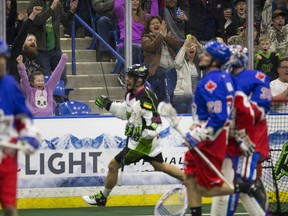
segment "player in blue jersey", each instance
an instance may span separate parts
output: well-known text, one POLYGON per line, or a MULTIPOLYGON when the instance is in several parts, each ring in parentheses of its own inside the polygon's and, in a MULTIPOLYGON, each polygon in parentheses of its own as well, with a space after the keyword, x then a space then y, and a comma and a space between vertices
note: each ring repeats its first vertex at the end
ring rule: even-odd
MULTIPOLYGON (((256 178, 256 170, 257 164, 260 164, 269 154, 269 144, 266 117, 266 114, 270 111, 271 96, 269 84, 270 80, 269 76, 262 72, 255 70, 244 69, 248 60, 248 49, 239 45, 234 45, 229 48, 232 52, 232 56, 230 60, 227 64, 228 70, 233 76, 236 87, 235 100, 235 115, 233 123, 230 130, 231 137, 227 148, 227 157, 222 168, 225 176, 231 180, 239 181, 250 182, 256 178)), ((212 206, 211 215, 231 216, 235 213, 239 196, 240 196, 242 203, 249 215, 266 216, 267 199, 257 200, 244 194, 235 194, 225 197, 214 197, 212 206)), ((262 184, 259 178, 257 183, 262 184)), ((261 176, 261 172, 257 176, 261 176)))
POLYGON ((18 166, 17 165, 17 152, 15 148, 17 141, 22 143, 22 150, 26 153, 31 153, 40 147, 40 143, 39 134, 33 126, 32 117, 30 112, 25 105, 25 98, 14 78, 8 75, 5 75, 5 71, 7 59, 10 55, 8 46, 4 41, 0 39, 0 202, 3 209, 4 216, 17 216, 16 203, 17 175, 18 166), (14 146, 14 148, 8 147, 10 145, 14 146))
MULTIPOLYGON (((234 84, 232 76, 220 69, 230 58, 231 52, 228 46, 223 43, 212 41, 205 45, 205 49, 199 60, 199 68, 203 70, 206 74, 199 82, 195 92, 194 106, 196 122, 191 131, 186 134, 186 141, 193 147, 197 146, 218 170, 221 171, 222 165, 225 158, 228 133, 231 111, 233 107, 234 93, 234 84)), ((262 188, 259 188, 257 182, 239 183, 234 183, 234 188, 232 188, 220 178, 200 156, 191 148, 185 155, 185 184, 187 188, 188 200, 192 216, 200 216, 202 212, 201 204, 202 196, 218 196, 236 193, 246 193, 252 196, 257 196, 262 188)))

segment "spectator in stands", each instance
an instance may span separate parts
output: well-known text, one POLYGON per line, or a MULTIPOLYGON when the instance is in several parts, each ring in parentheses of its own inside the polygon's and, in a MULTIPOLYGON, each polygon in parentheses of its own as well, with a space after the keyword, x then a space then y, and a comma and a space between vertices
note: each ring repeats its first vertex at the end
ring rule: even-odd
MULTIPOLYGON (((272 99, 288 99, 288 57, 284 57, 279 60, 278 75, 278 79, 274 80, 270 82, 270 86, 272 97, 272 99)), ((288 112, 288 100, 287 102, 279 103, 273 103, 275 106, 272 107, 272 110, 278 112, 288 112)))
POLYGON ((57 85, 58 80, 59 81, 64 68, 67 61, 67 54, 62 54, 61 58, 57 66, 53 72, 50 78, 45 85, 44 81, 44 77, 43 73, 39 71, 34 71, 28 78, 25 65, 23 63, 23 56, 21 55, 17 56, 18 68, 21 79, 20 82, 20 86, 27 100, 28 106, 30 110, 34 116, 50 116, 54 115, 55 104, 53 100, 53 92, 57 85))
POLYGON ((267 31, 261 30, 262 34, 260 35, 268 35, 271 39, 271 48, 276 51, 275 52, 279 53, 283 56, 286 56, 288 52, 288 27, 287 23, 285 26, 285 12, 282 11, 277 9, 273 12, 272 17, 272 26, 269 26, 268 23, 264 23, 265 20, 263 18, 263 23, 260 25, 265 26, 266 26, 267 31))
MULTIPOLYGON (((243 25, 243 29, 241 33, 238 35, 233 36, 228 39, 227 44, 230 45, 239 45, 245 47, 247 47, 248 46, 247 41, 247 24, 246 21, 243 25)), ((254 23, 253 39, 254 41, 254 54, 259 50, 258 43, 258 32, 256 23, 254 23)))
POLYGON ((143 51, 144 63, 148 65, 149 71, 149 76, 148 80, 157 96, 160 101, 165 101, 166 97, 165 90, 165 79, 167 71, 171 69, 175 69, 174 62, 177 52, 181 45, 180 43, 167 28, 165 20, 162 20, 160 16, 153 16, 148 18, 142 38, 142 45, 143 51))
POLYGON ((235 8, 236 12, 232 15, 231 22, 227 27, 225 30, 226 36, 228 38, 235 35, 239 35, 241 33, 243 26, 243 25, 246 21, 246 0, 236 0, 235 2, 234 0, 235 8))
POLYGON ((224 27, 225 31, 225 35, 227 39, 226 29, 232 22, 231 17, 232 19, 233 11, 232 7, 226 7, 228 8, 224 8, 223 10, 225 21, 224 27))
POLYGON ((255 61, 254 65, 255 69, 259 70, 265 73, 270 76, 271 81, 277 79, 278 75, 277 74, 278 63, 281 56, 279 53, 274 52, 271 48, 271 40, 269 36, 265 35, 264 35, 259 38, 259 46, 260 50, 256 53, 255 57, 255 61))
MULTIPOLYGON (((288 23, 287 2, 287 0, 272 0, 270 1, 266 0, 262 11, 261 18, 262 18, 261 23, 261 34, 267 34, 269 28, 271 28, 272 22, 272 13, 276 10, 278 9, 284 12, 285 14, 285 23, 288 23)), ((259 1, 261 0, 257 0, 259 1)))
POLYGON ((189 28, 188 32, 196 37, 198 41, 208 41, 217 37, 222 37, 226 43, 224 26, 226 21, 225 19, 223 10, 226 8, 231 8, 233 5, 232 0, 194 0, 189 2, 190 6, 189 13, 190 17, 190 21, 187 27, 189 28))
MULTIPOLYGON (((154 16, 158 15, 158 0, 151 0, 151 10, 149 14, 144 12, 142 8, 141 7, 141 1, 139 0, 132 0, 132 56, 132 62, 133 64, 140 63, 139 57, 143 58, 142 57, 142 52, 141 39, 144 28, 145 23, 147 18, 148 19, 150 16, 154 16)), ((123 0, 115 0, 114 11, 118 19, 118 25, 120 33, 119 54, 124 57, 124 51, 125 29, 125 1, 123 0)), ((125 74, 124 70, 122 70, 118 79, 120 83, 120 84, 125 86, 125 78, 126 74, 125 74)))
MULTIPOLYGON (((98 20, 96 22, 98 34, 104 39, 106 43, 110 44, 110 40, 111 40, 110 36, 110 32, 111 30, 115 30, 117 27, 117 21, 116 17, 114 13, 114 6, 115 0, 92 0, 91 3, 93 8, 96 13, 97 16, 99 16, 98 20)), ((101 60, 103 62, 109 62, 112 57, 109 50, 103 43, 99 42, 99 48, 101 60)), ((116 37, 115 40, 117 40, 116 37)))
POLYGON ((28 76, 34 71, 42 70, 42 66, 40 61, 38 57, 37 42, 36 37, 33 35, 28 33, 34 19, 35 19, 36 15, 42 12, 42 7, 40 6, 34 6, 33 9, 32 13, 30 14, 28 18, 23 24, 11 48, 11 58, 9 64, 9 69, 8 67, 9 74, 13 75, 18 82, 20 82, 20 78, 17 67, 17 63, 16 58, 20 55, 24 56, 23 57, 23 62, 26 68, 26 69, 28 76))
POLYGON ((184 43, 182 47, 178 53, 175 59, 175 66, 177 74, 177 79, 176 86, 174 92, 172 103, 178 113, 191 113, 193 99, 195 91, 199 78, 201 78, 200 70, 198 67, 198 50, 202 50, 202 45, 198 42, 194 35, 190 38, 187 38, 184 43))
MULTIPOLYGON (((91 22, 90 15, 90 11, 89 11, 91 6, 90 4, 90 0, 80 0, 82 1, 78 1, 78 5, 75 12, 84 22, 90 26, 91 26, 90 20, 91 22)), ((89 37, 90 35, 90 34, 76 19, 75 24, 75 36, 76 38, 80 38, 89 37)), ((64 37, 71 37, 71 25, 66 25, 64 29, 64 37)), ((65 13, 69 12, 70 8, 70 0, 61 0, 65 2, 64 3, 65 13)))
POLYGON ((6 0, 6 38, 8 45, 11 45, 13 42, 16 36, 14 35, 15 33, 15 24, 17 17, 17 1, 15 0, 6 0))
POLYGON ((187 0, 166 0, 166 4, 164 10, 164 15, 163 17, 167 24, 167 27, 170 32, 176 37, 176 39, 182 43, 184 42, 186 33, 185 28, 189 20, 189 4, 187 0))
MULTIPOLYGON (((18 17, 17 8, 17 1, 15 0, 6 0, 6 40, 9 46, 10 44, 10 47, 13 43, 21 27, 21 22, 18 22, 18 20, 20 21, 18 17)), ((20 16, 21 21, 23 22, 24 17, 22 17, 20 16)), ((20 15, 22 14, 21 12, 20 15)))
MULTIPOLYGON (((62 51, 60 47, 60 22, 64 25, 68 26, 71 19, 76 9, 78 4, 78 0, 70 0, 70 10, 68 14, 65 13, 62 5, 59 0, 30 0, 30 2, 27 10, 29 15, 31 13, 34 6, 39 6, 43 7, 43 11, 35 17, 31 30, 32 33, 36 36, 40 61, 43 67, 44 75, 49 76, 56 67, 62 55, 62 51)), ((65 84, 67 83, 66 70, 66 66, 61 78, 65 84)))

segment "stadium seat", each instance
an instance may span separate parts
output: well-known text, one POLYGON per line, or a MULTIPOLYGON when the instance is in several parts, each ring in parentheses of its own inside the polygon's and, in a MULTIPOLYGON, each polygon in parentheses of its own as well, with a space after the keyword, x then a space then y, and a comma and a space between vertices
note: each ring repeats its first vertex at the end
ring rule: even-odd
POLYGON ((66 101, 58 105, 58 111, 57 115, 61 116, 72 115, 80 115, 91 114, 91 108, 86 104, 78 101, 74 101, 72 100, 70 101, 66 101))
MULTIPOLYGON (((57 85, 53 92, 53 97, 56 103, 61 103, 65 101, 68 101, 69 99, 69 95, 70 91, 75 90, 72 88, 65 88, 65 86, 64 81, 60 79, 57 83, 57 85)), ((45 83, 49 80, 50 76, 45 76, 44 79, 45 83)))

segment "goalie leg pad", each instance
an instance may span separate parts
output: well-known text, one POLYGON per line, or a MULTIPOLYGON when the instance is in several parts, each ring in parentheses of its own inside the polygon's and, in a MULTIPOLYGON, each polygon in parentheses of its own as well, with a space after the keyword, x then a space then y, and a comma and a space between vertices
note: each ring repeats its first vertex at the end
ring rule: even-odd
MULTIPOLYGON (((235 212, 237 207, 239 196, 238 194, 234 194, 227 196, 223 196, 213 197, 212 201, 211 212, 211 216, 232 216, 235 212)), ((225 159, 222 166, 222 172, 227 179, 228 181, 233 182, 235 174, 233 167, 233 164, 231 158, 225 158, 225 159)))
POLYGON ((254 152, 252 156, 248 157, 243 156, 237 157, 232 157, 234 169, 236 172, 236 178, 245 181, 250 181, 255 180, 256 176, 256 168, 260 154, 258 152, 254 152))
POLYGON ((266 214, 267 213, 263 210, 254 197, 250 197, 249 195, 240 193, 240 197, 243 206, 249 215, 265 216, 266 214))

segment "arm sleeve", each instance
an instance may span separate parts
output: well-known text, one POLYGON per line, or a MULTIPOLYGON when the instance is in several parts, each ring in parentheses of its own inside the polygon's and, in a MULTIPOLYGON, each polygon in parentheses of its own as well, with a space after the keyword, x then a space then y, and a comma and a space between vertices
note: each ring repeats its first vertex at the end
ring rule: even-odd
POLYGON ((28 95, 31 88, 28 76, 27 75, 26 68, 24 64, 20 65, 17 65, 19 74, 21 78, 20 83, 21 88, 25 95, 28 95))
POLYGON ((185 55, 186 51, 185 47, 182 47, 179 51, 175 58, 174 62, 175 64, 175 68, 179 70, 184 66, 185 62, 185 55))
POLYGON ((114 0, 109 0, 104 2, 102 1, 96 0, 92 0, 92 2, 91 3, 94 10, 97 14, 101 14, 106 12, 107 11, 113 10, 114 6, 114 0))
POLYGON ((26 39, 28 32, 29 28, 31 25, 33 21, 32 20, 28 18, 23 24, 11 48, 11 55, 16 57, 17 55, 18 57, 21 52, 22 54, 22 47, 26 39))
POLYGON ((150 17, 151 16, 157 16, 159 12, 158 5, 158 0, 151 0, 151 9, 150 14, 146 14, 146 18, 150 17))
POLYGON ((113 115, 118 118, 123 120, 127 120, 126 109, 126 102, 112 102, 112 103, 109 110, 113 115))
POLYGON ((62 54, 61 58, 57 66, 54 71, 53 71, 51 76, 46 85, 50 87, 54 90, 56 88, 57 84, 58 80, 59 81, 65 67, 67 60, 67 59, 66 55, 62 54))
POLYGON ((236 129, 239 131, 245 129, 246 131, 251 130, 253 130, 254 125, 255 121, 255 115, 250 103, 247 97, 244 93, 240 91, 236 91, 235 96, 235 100, 234 105, 236 109, 236 129))
POLYGON ((16 21, 17 15, 17 1, 15 0, 11 0, 10 10, 8 18, 6 22, 7 28, 12 27, 13 27, 16 21))
POLYGON ((114 6, 114 10, 116 17, 117 15, 118 20, 124 20, 125 18, 125 13, 124 15, 125 11, 124 0, 115 0, 114 6))
POLYGON ((151 39, 151 37, 146 35, 145 37, 145 34, 142 38, 142 50, 146 52, 157 52, 155 51, 160 50, 161 44, 163 40, 164 42, 164 36, 160 33, 153 39, 151 39))
MULTIPOLYGON (((49 7, 48 11, 43 8, 43 10, 40 14, 36 15, 36 16, 33 23, 38 26, 43 25, 45 24, 47 19, 54 14, 53 10, 49 7)), ((27 12, 29 16, 32 13, 34 5, 35 6, 43 6, 43 1, 37 0, 31 0, 27 9, 27 12)))

